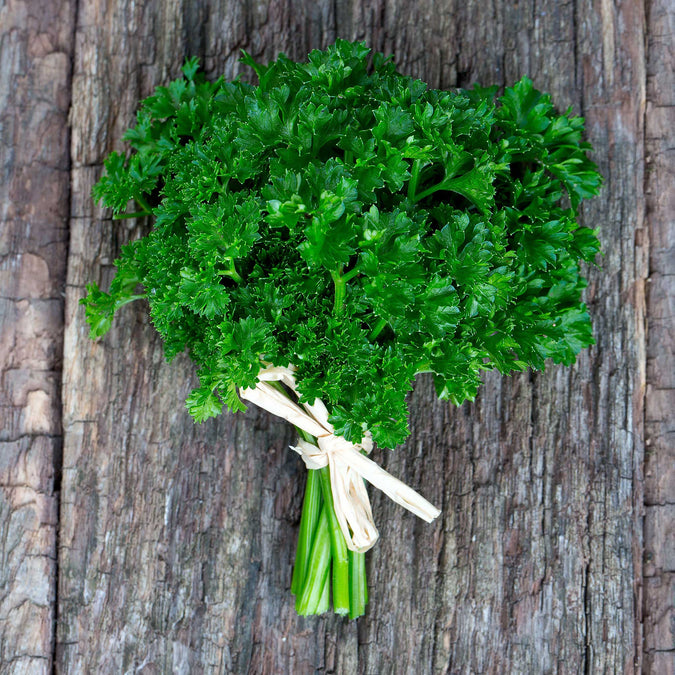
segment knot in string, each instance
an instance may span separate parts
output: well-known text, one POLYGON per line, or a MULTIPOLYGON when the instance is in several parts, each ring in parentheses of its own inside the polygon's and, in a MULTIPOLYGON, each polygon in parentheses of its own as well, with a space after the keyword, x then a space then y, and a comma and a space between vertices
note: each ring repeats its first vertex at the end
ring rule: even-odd
POLYGON ((328 420, 328 410, 319 398, 313 404, 299 405, 270 383, 276 381, 282 382, 297 395, 297 386, 293 368, 269 366, 258 373, 258 382, 255 387, 240 390, 241 397, 290 422, 316 439, 316 444, 300 439, 297 446, 290 446, 300 454, 308 469, 321 469, 328 465, 335 513, 348 547, 352 550, 362 552, 372 548, 379 535, 373 519, 372 510, 363 479, 367 480, 385 493, 393 500, 429 523, 440 514, 439 510, 411 488, 387 472, 363 454, 371 452, 373 444, 370 433, 366 432, 360 443, 353 443, 334 433, 334 429, 328 420))

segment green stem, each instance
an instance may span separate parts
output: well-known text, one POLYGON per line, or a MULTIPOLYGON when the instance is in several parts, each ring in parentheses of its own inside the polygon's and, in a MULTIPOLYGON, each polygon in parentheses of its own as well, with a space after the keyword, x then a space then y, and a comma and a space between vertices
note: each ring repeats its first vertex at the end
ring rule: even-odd
POLYGON ((324 586, 330 570, 331 556, 331 548, 328 518, 324 504, 320 514, 309 559, 306 579, 301 595, 296 596, 296 609, 299 615, 309 615, 318 613, 322 606, 322 600, 324 592, 324 586))
POLYGON ((113 220, 119 220, 141 218, 146 217, 153 214, 151 212, 143 211, 139 211, 141 212, 136 212, 124 214, 119 214, 113 215, 113 220))
POLYGON ((239 275, 235 268, 231 270, 227 272, 226 271, 226 275, 233 279, 237 284, 239 284, 243 282, 243 278, 239 275))
POLYGON ((341 272, 341 267, 336 272, 332 272, 331 275, 333 279, 335 287, 334 308, 333 313, 334 311, 335 316, 340 316, 342 313, 346 291, 346 282, 341 272))
POLYGON ((140 294, 138 295, 129 296, 121 300, 116 300, 114 306, 116 310, 125 305, 139 299, 143 299, 147 296, 144 294, 140 294))
POLYGON ((334 282, 335 288, 334 307, 333 311, 335 316, 340 316, 344 308, 344 302, 346 295, 347 282, 359 274, 360 270, 356 267, 343 274, 342 271, 343 268, 341 264, 331 275, 334 282))
POLYGON ((357 268, 355 268, 347 272, 343 275, 342 276, 342 280, 346 283, 354 277, 358 275, 361 271, 357 268))
POLYGON ((375 340, 386 326, 388 322, 384 318, 380 318, 377 323, 371 331, 369 335, 369 340, 371 341, 375 340))
POLYGON ((310 470, 308 474, 301 518, 300 527, 291 587, 291 592, 298 597, 304 585, 314 536, 322 505, 321 485, 318 471, 310 470))
POLYGON ((238 284, 243 283, 243 278, 239 274, 236 269, 234 261, 231 257, 226 259, 229 261, 230 266, 228 270, 224 271, 223 273, 231 278, 238 284))
POLYGON ((430 187, 414 197, 411 201, 414 204, 420 201, 426 197, 441 189, 446 189, 447 185, 445 181, 442 182, 430 187))
POLYGON ((368 599, 366 578, 365 557, 365 553, 349 551, 350 606, 349 617, 351 619, 357 618, 365 613, 365 609, 368 599))
POLYGON ((319 470, 324 506, 328 519, 332 554, 333 572, 333 611, 339 614, 346 614, 350 612, 350 587, 349 564, 349 550, 335 513, 330 478, 330 471, 327 466, 319 470))
POLYGON ((140 193, 134 197, 135 201, 139 204, 148 215, 152 214, 152 208, 140 193))
MULTIPOLYGON (((316 440, 313 436, 302 429, 298 427, 294 427, 302 439, 309 443, 316 444, 316 440)), ((282 386, 279 382, 279 387, 282 392, 283 390, 282 386)))
MULTIPOLYGON (((364 614, 367 601, 367 586, 364 554, 349 551, 335 514, 329 471, 328 467, 309 471, 302 513, 297 553, 291 589, 296 596, 296 609, 300 615, 320 614, 329 610, 330 588, 329 565, 333 564, 333 610, 339 614, 348 614, 350 618, 356 618, 364 614)), ((296 427, 301 439, 314 444, 317 440, 305 431, 296 427)), ((279 390, 284 391, 279 383, 279 390)))
POLYGON ((330 574, 326 574, 321 593, 320 599, 315 614, 322 614, 328 612, 330 608, 330 574))
POLYGON ((417 188, 419 179, 419 175, 421 166, 421 159, 416 159, 413 164, 410 180, 408 184, 408 190, 407 195, 410 202, 415 203, 415 195, 417 188))

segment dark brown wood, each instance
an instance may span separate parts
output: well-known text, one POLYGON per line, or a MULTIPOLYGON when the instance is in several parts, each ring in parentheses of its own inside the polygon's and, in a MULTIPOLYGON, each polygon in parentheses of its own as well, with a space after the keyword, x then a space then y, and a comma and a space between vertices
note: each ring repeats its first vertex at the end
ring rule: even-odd
MULTIPOLYGON (((195 0, 79 0, 73 32, 74 5, 61 2, 54 41, 43 43, 47 11, 34 1, 34 10, 5 23, 18 2, 0 8, 3 28, 0 115, 23 123, 42 114, 36 79, 18 79, 5 89, 6 73, 42 73, 41 53, 73 53, 70 224, 63 355, 63 471, 59 533, 58 623, 55 648, 57 672, 230 673, 330 672, 559 673, 639 672, 642 666, 642 609, 643 423, 649 438, 646 539, 656 543, 672 525, 672 495, 664 478, 669 409, 661 403, 670 384, 654 365, 667 351, 667 298, 668 204, 658 195, 645 203, 643 187, 660 187, 672 170, 663 108, 673 107, 665 78, 673 14, 666 1, 634 2, 458 1, 279 0, 271 3, 195 0), (404 448, 376 453, 376 459, 444 509, 440 521, 428 526, 373 493, 374 510, 383 536, 368 559, 371 599, 367 616, 355 623, 333 617, 298 618, 289 589, 305 469, 287 446, 295 439, 287 426, 256 409, 195 426, 182 405, 195 377, 185 357, 167 365, 142 303, 124 308, 108 337, 91 343, 78 302, 91 279, 107 284, 120 246, 146 229, 146 222, 113 222, 91 203, 90 191, 108 151, 122 147, 121 134, 132 123, 138 100, 177 74, 185 55, 198 54, 210 75, 236 76, 241 47, 265 60, 283 51, 296 59, 338 37, 365 39, 372 47, 394 54, 401 69, 438 87, 509 83, 526 73, 559 104, 582 114, 606 183, 601 195, 584 208, 584 222, 600 229, 605 257, 589 274, 588 302, 598 343, 573 366, 510 378, 487 375, 479 399, 458 409, 436 401, 429 379, 420 377, 411 400, 411 438, 404 448), (649 344, 644 329, 647 308, 651 316, 649 344), (651 162, 645 176, 645 134, 651 162), (27 55, 7 62, 6 53, 27 55)), ((2 183, 2 246, 8 223, 46 223, 35 247, 24 230, 10 237, 9 255, 28 253, 43 260, 50 274, 42 283, 40 260, 23 256, 23 277, 7 274, 0 279, 9 302, 0 345, 12 344, 1 391, 10 403, 4 428, 13 431, 0 465, 3 498, 18 506, 24 483, 53 506, 52 479, 59 416, 60 318, 68 179, 54 167, 67 166, 69 152, 47 154, 64 139, 70 66, 69 56, 46 84, 56 126, 25 126, 12 133, 12 181, 2 183), (24 325, 8 314, 27 297, 29 308, 54 299, 48 327, 27 338, 49 356, 34 363, 15 337, 24 325), (40 180, 51 189, 26 189, 26 171, 40 171, 41 161, 54 171, 40 180), (36 457, 30 480, 18 472, 24 456, 36 457), (46 439, 30 456, 24 438, 46 439), (56 426, 20 428, 27 418, 56 426)), ((667 672, 667 589, 672 589, 671 549, 663 545, 645 565, 646 663, 654 673, 667 672)), ((18 653, 16 625, 3 621, 17 585, 3 581, 0 602, 1 660, 18 653)), ((44 631, 36 668, 50 664, 50 609, 32 622, 44 631)), ((0 541, 1 573, 17 576, 22 568, 6 538, 0 541)), ((31 528, 14 519, 15 508, 0 512, 0 528, 29 536, 31 528)), ((53 566, 28 575, 43 582, 48 596, 53 566)), ((41 529, 53 552, 54 518, 41 529)))
POLYGON ((646 446, 645 459, 645 529, 644 556, 645 584, 644 601, 645 673, 675 673, 675 521, 675 429, 673 425, 675 406, 675 237, 675 167, 672 130, 675 126, 675 51, 672 38, 675 28, 675 15, 671 3, 661 0, 648 2, 647 85, 647 105, 645 118, 646 170, 645 183, 647 220, 650 254, 649 258, 648 299, 647 383, 645 417, 646 446))
POLYGON ((27 3, 11 0, 0 5, 0 673, 51 673, 54 637, 56 573, 57 485, 61 454, 61 415, 60 392, 62 360, 63 310, 69 211, 69 152, 67 118, 69 105, 74 3, 66 0, 27 3))

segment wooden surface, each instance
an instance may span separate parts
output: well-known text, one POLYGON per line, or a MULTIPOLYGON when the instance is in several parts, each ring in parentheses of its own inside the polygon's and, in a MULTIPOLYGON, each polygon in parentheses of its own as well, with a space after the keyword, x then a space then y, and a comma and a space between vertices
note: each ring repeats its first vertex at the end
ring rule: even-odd
POLYGON ((668 0, 654 0, 648 13, 647 105, 645 119, 646 169, 646 211, 649 230, 649 247, 647 373, 645 420, 645 484, 644 601, 645 663, 648 671, 659 673, 675 673, 675 427, 673 423, 675 407, 675 295, 673 291, 675 275, 675 148, 673 142, 675 123, 675 14, 668 0))
POLYGON ((47 0, 31 3, 10 0, 0 4, 0 672, 13 674, 49 672, 53 656, 56 582, 56 551, 58 504, 56 495, 62 445, 60 392, 63 348, 63 299, 67 257, 69 206, 69 139, 67 116, 71 101, 70 82, 74 4, 66 0, 47 0))
POLYGON ((673 10, 668 2, 453 1, 279 0, 267 3, 197 0, 10 1, 0 6, 1 259, 0 268, 2 405, 0 484, 0 672, 120 673, 666 673, 675 672, 673 627, 675 484, 672 430, 673 354, 672 213, 673 10), (146 222, 113 222, 90 201, 103 159, 132 122, 138 100, 177 74, 185 55, 200 55, 209 75, 236 76, 241 47, 264 60, 284 51, 295 59, 339 37, 365 39, 373 48, 394 54, 401 70, 439 87, 510 83, 525 74, 584 117, 606 187, 584 210, 584 223, 599 228, 604 255, 585 292, 597 342, 573 366, 510 378, 488 375, 477 402, 456 408, 436 401, 429 379, 418 379, 411 401, 411 437, 405 447, 377 453, 376 459, 444 510, 438 522, 427 526, 374 492, 371 496, 382 539, 368 557, 370 600, 367 616, 354 623, 334 617, 296 617, 289 590, 305 468, 288 446, 294 439, 290 428, 257 409, 194 426, 182 404, 196 378, 186 358, 167 364, 142 304, 126 306, 103 341, 90 342, 79 301, 89 280, 108 282, 120 245, 145 231, 146 222))

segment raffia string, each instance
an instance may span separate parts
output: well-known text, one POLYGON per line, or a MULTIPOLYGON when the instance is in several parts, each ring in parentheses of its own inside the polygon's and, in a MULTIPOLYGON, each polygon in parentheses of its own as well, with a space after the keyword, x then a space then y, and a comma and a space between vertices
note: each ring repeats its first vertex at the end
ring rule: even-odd
POLYGON ((329 414, 324 404, 317 398, 312 405, 296 403, 268 382, 281 381, 297 394, 294 368, 267 366, 258 375, 258 382, 254 388, 240 390, 241 397, 288 421, 317 439, 317 445, 300 440, 297 447, 291 446, 303 459, 309 469, 318 469, 328 466, 336 516, 349 549, 361 552, 368 550, 374 545, 379 535, 374 522, 370 503, 363 478, 381 490, 393 500, 429 523, 440 514, 439 510, 411 488, 362 454, 361 449, 369 453, 372 448, 372 441, 368 431, 359 445, 352 443, 334 433, 334 428, 328 421, 329 414))

